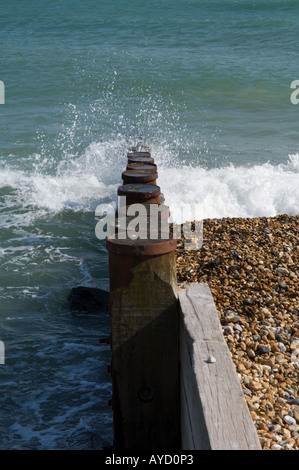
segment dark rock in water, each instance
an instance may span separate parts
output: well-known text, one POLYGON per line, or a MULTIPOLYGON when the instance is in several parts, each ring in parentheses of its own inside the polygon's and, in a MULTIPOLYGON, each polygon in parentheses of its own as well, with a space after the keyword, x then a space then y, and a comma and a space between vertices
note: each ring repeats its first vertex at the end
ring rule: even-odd
POLYGON ((78 286, 80 287, 73 288, 67 300, 70 302, 70 310, 74 312, 74 311, 78 311, 82 313, 106 313, 108 309, 109 293, 107 291, 100 289, 82 286, 78 286))

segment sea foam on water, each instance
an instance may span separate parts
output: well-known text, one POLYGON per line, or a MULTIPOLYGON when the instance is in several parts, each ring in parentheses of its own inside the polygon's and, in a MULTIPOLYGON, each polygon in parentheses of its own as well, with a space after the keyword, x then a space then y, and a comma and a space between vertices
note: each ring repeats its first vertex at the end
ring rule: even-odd
POLYGON ((274 216, 280 214, 297 215, 299 210, 299 154, 289 156, 289 161, 285 164, 275 165, 267 163, 250 167, 230 165, 224 167, 207 169, 203 167, 185 166, 179 168, 163 167, 163 163, 159 167, 159 183, 163 189, 166 201, 171 207, 172 215, 176 222, 184 222, 184 214, 188 214, 188 207, 193 207, 197 218, 250 217, 274 216))
MULTIPOLYGON (((228 164, 222 167, 208 168, 196 162, 180 164, 179 159, 170 159, 169 152, 158 148, 156 161, 159 169, 158 185, 162 188, 166 204, 170 207, 173 221, 179 223, 192 219, 232 217, 250 217, 273 216, 280 214, 297 215, 299 207, 299 154, 290 155, 288 162, 276 165, 268 163, 250 166, 228 164)), ((78 210, 94 210, 100 203, 115 203, 117 187, 122 184, 121 175, 126 165, 126 149, 122 140, 113 142, 93 142, 80 157, 67 162, 60 163, 55 174, 48 174, 43 167, 41 172, 37 170, 32 174, 28 171, 10 169, 1 173, 0 186, 10 186, 13 190, 13 196, 8 196, 8 203, 11 198, 15 204, 20 203, 24 208, 29 207, 39 210, 45 209, 51 212, 58 212, 65 209, 78 210)))

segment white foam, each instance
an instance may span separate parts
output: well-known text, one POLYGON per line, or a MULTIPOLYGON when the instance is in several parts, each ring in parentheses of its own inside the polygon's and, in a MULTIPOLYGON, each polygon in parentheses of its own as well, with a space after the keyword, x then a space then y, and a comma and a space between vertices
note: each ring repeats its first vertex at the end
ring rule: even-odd
POLYGON ((0 187, 8 187, 13 188, 14 192, 10 191, 6 197, 6 208, 14 208, 20 206, 24 208, 34 207, 41 210, 45 209, 52 212, 57 212, 65 209, 80 210, 85 209, 89 210, 105 199, 112 200, 115 196, 121 173, 115 169, 122 167, 118 160, 124 155, 124 151, 119 151, 119 146, 124 143, 116 142, 92 143, 79 158, 64 158, 57 167, 55 174, 48 174, 43 161, 39 168, 36 164, 36 155, 32 156, 34 160, 33 171, 23 171, 12 168, 3 168, 0 173, 0 187))
POLYGON ((166 167, 161 165, 159 173, 159 184, 165 197, 165 203, 170 206, 172 217, 175 222, 180 223, 188 219, 190 212, 194 216, 191 220, 197 219, 231 217, 251 217, 274 216, 280 214, 297 215, 299 211, 299 154, 289 156, 288 164, 273 165, 269 163, 250 167, 230 165, 222 168, 204 169, 206 168, 184 166, 180 168, 166 167))
MULTIPOLYGON (((165 197, 165 203, 170 206, 173 220, 178 223, 188 220, 191 216, 200 219, 206 218, 272 216, 283 213, 295 216, 299 211, 299 154, 290 155, 287 163, 276 165, 269 163, 251 166, 235 166, 231 164, 221 168, 206 168, 199 166, 177 164, 177 158, 171 158, 171 151, 168 147, 162 146, 152 152, 158 166, 159 177, 158 182, 165 197)), ((117 187, 122 184, 121 175, 126 166, 127 142, 121 137, 115 141, 93 142, 79 158, 63 159, 57 167, 56 175, 46 173, 44 166, 40 172, 36 167, 34 173, 12 169, 3 169, 0 174, 0 187, 8 186, 15 189, 6 196, 6 207, 33 207, 37 209, 36 215, 47 212, 57 212, 65 209, 78 210, 94 210, 99 204, 115 202, 117 198, 117 187)), ((21 216, 16 212, 13 223, 20 217, 35 217, 29 209, 27 214, 21 216)), ((13 222, 8 218, 2 221, 2 226, 13 222)))

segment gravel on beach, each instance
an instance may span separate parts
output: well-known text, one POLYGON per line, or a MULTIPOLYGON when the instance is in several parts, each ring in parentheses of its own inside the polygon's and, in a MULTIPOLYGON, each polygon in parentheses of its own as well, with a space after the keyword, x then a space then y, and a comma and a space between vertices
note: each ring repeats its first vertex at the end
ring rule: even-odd
POLYGON ((179 285, 195 282, 208 283, 217 308, 225 339, 231 354, 263 450, 299 450, 299 399, 298 395, 299 353, 299 216, 280 215, 275 217, 206 219, 203 222, 203 242, 201 248, 196 250, 186 250, 184 236, 178 240, 177 257, 177 273, 179 285))

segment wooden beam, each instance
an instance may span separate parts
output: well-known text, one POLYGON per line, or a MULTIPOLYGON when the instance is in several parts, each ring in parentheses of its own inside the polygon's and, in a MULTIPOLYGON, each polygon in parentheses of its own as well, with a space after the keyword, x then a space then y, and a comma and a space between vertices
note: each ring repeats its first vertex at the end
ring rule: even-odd
POLYGON ((211 292, 207 284, 192 284, 179 291, 179 296, 181 316, 180 334, 181 390, 181 416, 182 450, 261 450, 260 444, 230 353, 222 333, 221 325, 211 292))

